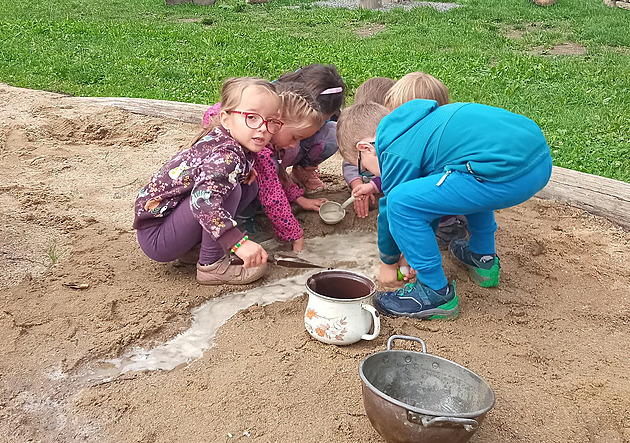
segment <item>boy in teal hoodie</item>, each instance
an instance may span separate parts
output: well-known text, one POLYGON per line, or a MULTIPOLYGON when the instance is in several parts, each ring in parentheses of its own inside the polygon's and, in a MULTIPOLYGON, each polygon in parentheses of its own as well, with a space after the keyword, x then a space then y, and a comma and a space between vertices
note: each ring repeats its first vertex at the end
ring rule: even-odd
POLYGON ((467 217, 471 240, 454 239, 449 246, 450 253, 467 269, 476 283, 483 287, 498 286, 500 266, 495 247, 496 224, 493 210, 514 206, 529 199, 546 185, 551 175, 552 163, 549 147, 538 125, 530 119, 503 109, 475 103, 456 103, 439 106, 433 100, 411 100, 389 113, 386 107, 373 103, 364 103, 346 108, 339 118, 337 132, 339 151, 346 160, 368 173, 381 177, 384 196, 379 201, 378 240, 381 262, 379 279, 386 284, 396 284, 399 269, 409 266, 412 270, 404 276, 407 281, 417 272, 417 280, 394 292, 376 292, 374 303, 383 314, 425 319, 454 317, 460 312, 454 284, 449 285, 443 270, 441 256, 432 227, 441 216, 449 214, 462 214, 467 217))

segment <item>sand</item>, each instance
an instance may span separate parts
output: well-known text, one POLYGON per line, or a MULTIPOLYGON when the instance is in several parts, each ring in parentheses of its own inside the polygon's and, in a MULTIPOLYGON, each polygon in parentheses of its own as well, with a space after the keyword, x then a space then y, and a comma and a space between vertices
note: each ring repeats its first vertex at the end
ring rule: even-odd
MULTIPOLYGON (((494 443, 517 442, 630 442, 630 296, 630 236, 612 223, 566 205, 537 199, 498 213, 497 245, 503 268, 500 288, 484 289, 474 286, 464 271, 445 255, 444 264, 448 276, 456 280, 462 313, 452 322, 383 318, 379 338, 343 347, 322 344, 309 336, 304 327, 305 290, 288 301, 241 309, 218 330, 214 345, 199 358, 169 371, 128 372, 110 381, 90 381, 86 376, 100 360, 117 357, 134 347, 151 348, 189 329, 192 309, 235 290, 232 286, 202 287, 194 281, 194 267, 151 262, 139 249, 131 226, 134 195, 157 168, 194 134, 195 125, 137 115, 119 109, 74 101, 57 94, 15 88, 0 84, 0 157, 5 176, 0 193, 0 441, 189 442, 383 442, 371 426, 363 407, 358 366, 364 357, 384 349, 389 336, 400 333, 425 339, 429 352, 465 366, 487 380, 496 392, 496 403, 471 441, 494 443)), ((351 206, 343 222, 326 226, 315 212, 298 212, 308 239, 326 234, 376 230, 375 210, 367 219, 357 219, 351 206)), ((329 188, 321 195, 342 203, 349 195, 341 178, 339 157, 324 163, 321 173, 329 188)), ((250 289, 299 272, 271 266, 270 275, 250 289)), ((398 346, 417 349, 412 343, 398 346)))

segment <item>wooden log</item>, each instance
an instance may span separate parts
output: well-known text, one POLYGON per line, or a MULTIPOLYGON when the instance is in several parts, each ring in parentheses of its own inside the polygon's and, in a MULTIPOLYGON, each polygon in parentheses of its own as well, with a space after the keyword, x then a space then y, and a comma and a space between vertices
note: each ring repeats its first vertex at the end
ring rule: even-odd
POLYGON ((177 102, 160 100, 122 97, 64 97, 61 99, 73 103, 83 104, 90 103, 118 107, 133 113, 155 117, 164 118, 182 121, 189 123, 197 123, 201 125, 204 113, 208 109, 208 105, 195 104, 182 102, 177 102))
POLYGON ((630 231, 630 184, 624 182, 554 166, 551 178, 546 187, 536 195, 541 198, 565 202, 594 214, 608 219, 618 224, 626 230, 630 231))
MULTIPOLYGON (((623 182, 554 166, 550 181, 544 189, 536 195, 541 198, 565 202, 594 214, 608 219, 616 223, 626 230, 630 231, 630 184, 623 182)), ((79 97, 64 97, 63 100, 79 103, 92 103, 119 107, 133 113, 188 122, 201 124, 203 115, 208 107, 207 105, 147 99, 129 98, 79 97)))

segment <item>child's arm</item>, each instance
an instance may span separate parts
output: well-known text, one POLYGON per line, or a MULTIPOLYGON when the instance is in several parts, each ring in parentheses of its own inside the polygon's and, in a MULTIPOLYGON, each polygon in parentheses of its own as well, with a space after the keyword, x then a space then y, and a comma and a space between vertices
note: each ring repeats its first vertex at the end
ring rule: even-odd
POLYGON ((221 246, 226 252, 239 241, 243 238, 243 232, 238 228, 233 216, 223 205, 224 201, 237 185, 233 177, 237 175, 237 171, 241 171, 244 165, 239 161, 234 161, 237 157, 230 147, 217 147, 212 143, 213 153, 201 159, 199 166, 200 171, 198 181, 193 185, 190 196, 192 212, 202 226, 221 246), (225 161, 229 157, 232 161, 225 161))
POLYGON ((300 166, 316 166, 320 164, 338 151, 336 132, 337 122, 333 121, 327 121, 315 134, 308 138, 300 141, 300 149, 303 153, 303 158, 300 162, 300 166))
POLYGON ((407 160, 399 156, 391 156, 383 155, 381 158, 381 173, 384 196, 379 200, 379 212, 377 224, 378 236, 378 245, 380 254, 381 264, 380 280, 384 283, 389 284, 397 284, 397 277, 398 265, 401 255, 401 251, 406 248, 418 247, 418 245, 404 245, 398 246, 390 231, 387 207, 389 194, 394 188, 414 179, 419 178, 419 173, 416 167, 407 160))
POLYGON ((371 182, 369 183, 362 183, 362 181, 356 180, 351 183, 352 190, 352 194, 355 198, 353 205, 356 213, 359 218, 364 218, 368 216, 369 212, 370 203, 375 203, 374 188, 371 182))
POLYGON ((300 237, 302 238, 296 239, 293 243, 293 251, 295 252, 299 252, 304 250, 305 248, 305 242, 304 237, 300 237))
POLYGON ((378 190, 375 184, 371 181, 367 183, 357 182, 359 181, 354 181, 351 185, 352 191, 352 195, 357 198, 362 197, 373 196, 378 190))
POLYGON ((280 240, 295 242, 303 237, 303 231, 297 220, 291 211, 290 203, 277 174, 276 165, 271 149, 265 147, 257 156, 255 164, 255 168, 258 174, 259 189, 259 193, 258 197, 265 212, 271 221, 274 231, 280 240))
POLYGON ((328 200, 324 198, 310 199, 303 196, 296 198, 295 202, 299 205, 305 210, 318 211, 322 204, 328 200))
POLYGON ((398 285, 397 276, 398 263, 400 259, 401 252, 398 246, 394 240, 389 229, 386 205, 387 196, 380 198, 379 204, 380 205, 377 223, 378 241, 379 253, 381 261, 379 280, 386 285, 398 285))
POLYGON ((380 178, 377 185, 375 178, 367 183, 364 183, 357 167, 346 161, 342 162, 342 169, 344 178, 348 184, 352 191, 352 195, 356 197, 353 206, 359 218, 364 218, 368 216, 370 205, 376 202, 374 194, 380 192, 379 183, 380 185, 380 178))
POLYGON ((417 273, 414 269, 411 268, 403 253, 398 263, 398 280, 406 282, 414 279, 417 273))
POLYGON ((416 275, 416 271, 410 267, 403 254, 397 263, 391 264, 381 263, 379 278, 380 282, 389 286, 399 286, 414 279, 416 275))
MULTIPOLYGON (((285 193, 287 198, 290 203, 294 202, 301 206, 303 209, 307 210, 318 211, 320 206, 327 201, 325 198, 313 199, 309 199, 304 196, 304 190, 299 187, 298 185, 293 182, 291 182, 288 189, 282 188, 285 193)), ((281 164, 279 167, 283 167, 281 164)))
POLYGON ((345 159, 342 163, 342 173, 345 180, 349 187, 352 188, 352 182, 358 181, 359 184, 362 183, 362 178, 358 171, 358 167, 353 165, 345 159))

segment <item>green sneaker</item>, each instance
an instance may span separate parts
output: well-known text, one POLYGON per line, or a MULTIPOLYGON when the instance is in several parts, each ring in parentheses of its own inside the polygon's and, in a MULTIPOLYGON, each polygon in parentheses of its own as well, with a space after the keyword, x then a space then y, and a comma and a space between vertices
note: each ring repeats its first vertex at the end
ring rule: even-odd
POLYGON ((376 292, 373 299, 374 307, 382 314, 395 317, 407 317, 426 320, 437 319, 453 319, 459 314, 459 303, 454 281, 452 285, 447 285, 446 293, 442 295, 425 285, 419 281, 411 283, 407 283, 403 288, 393 291, 376 292))
POLYGON ((473 279, 478 285, 485 288, 498 286, 499 282, 500 268, 500 264, 499 257, 495 254, 491 254, 480 256, 471 252, 469 248, 469 242, 464 239, 453 239, 449 245, 449 249, 453 257, 457 260, 459 264, 466 268, 473 279))

